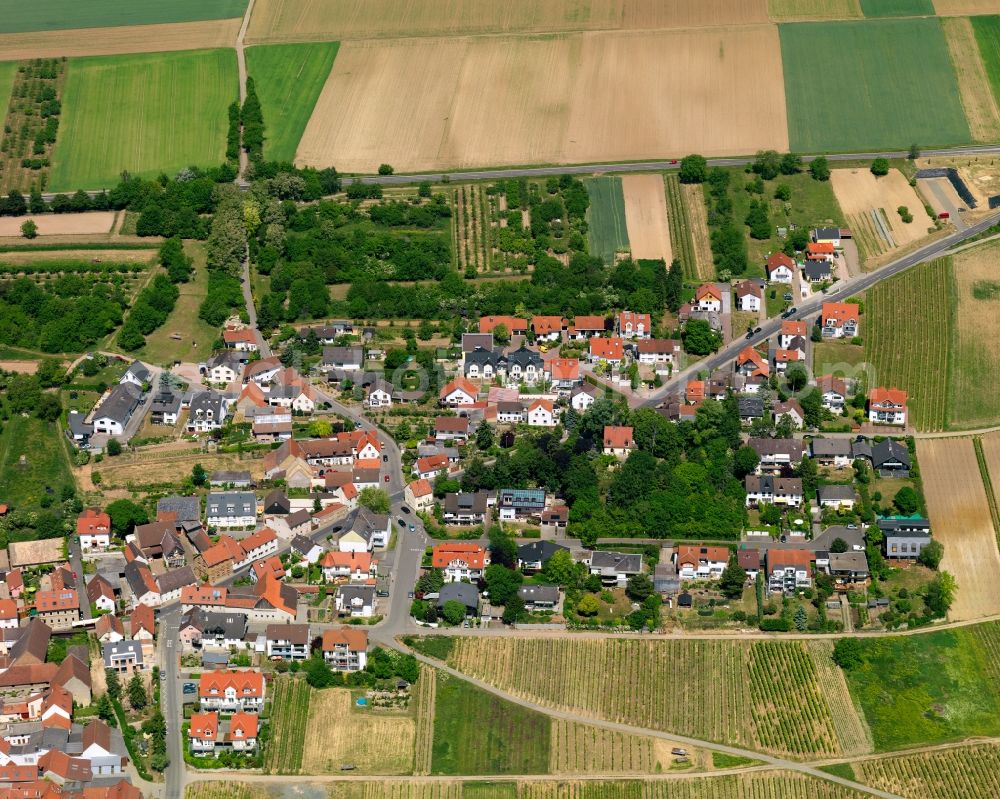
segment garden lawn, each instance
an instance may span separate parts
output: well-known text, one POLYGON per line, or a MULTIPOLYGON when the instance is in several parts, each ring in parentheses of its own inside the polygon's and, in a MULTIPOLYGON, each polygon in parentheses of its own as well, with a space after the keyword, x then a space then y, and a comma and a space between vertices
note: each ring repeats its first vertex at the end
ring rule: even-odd
POLYGON ((896 19, 782 24, 780 30, 791 151, 802 153, 903 148, 913 143, 925 146, 970 143, 971 133, 960 102, 957 82, 940 23, 936 18, 896 19), (820 86, 833 88, 832 97, 823 97, 820 86))
POLYGON ((292 44, 251 47, 246 52, 248 73, 254 80, 261 103, 265 125, 265 159, 272 161, 292 161, 304 130, 331 69, 339 47, 337 42, 314 44, 292 44))
POLYGON ((34 3, 23 0, 0 0, 0 33, 12 33, 80 28, 105 27, 166 23, 189 22, 240 17, 244 14, 247 0, 135 0, 46 0, 34 3))
POLYGON ((1000 734, 1000 702, 996 681, 995 651, 991 645, 997 628, 995 624, 908 636, 860 640, 863 654, 863 664, 847 673, 850 691, 862 709, 872 731, 876 749, 882 751, 940 743, 977 735, 992 736, 1000 734))
POLYGON ((436 774, 539 774, 548 772, 551 723, 549 717, 499 698, 464 681, 439 672, 436 687, 432 762, 431 773, 436 774))
POLYGON ((861 0, 861 8, 865 18, 917 16, 935 16, 935 11, 932 0, 861 0))
POLYGON ((976 16, 970 18, 982 60, 990 82, 991 89, 996 100, 1000 103, 1000 16, 976 16))
POLYGON ((115 186, 123 170, 151 178, 163 172, 171 176, 186 166, 216 166, 224 160, 228 121, 227 108, 238 92, 235 52, 227 49, 71 59, 63 99, 63 116, 53 156, 50 190, 61 191, 115 186))
POLYGON ((66 447, 56 423, 46 422, 33 417, 27 418, 14 414, 3 426, 0 436, 0 501, 19 509, 38 508, 41 499, 46 493, 46 488, 52 488, 52 498, 58 503, 62 486, 74 483, 70 468, 66 447), (26 456, 26 463, 23 467, 18 464, 21 455, 26 456))
POLYGON ((629 241, 626 224, 623 192, 621 180, 617 177, 600 177, 584 180, 591 203, 588 213, 590 253, 601 258, 608 264, 613 263, 616 251, 627 248, 629 241))

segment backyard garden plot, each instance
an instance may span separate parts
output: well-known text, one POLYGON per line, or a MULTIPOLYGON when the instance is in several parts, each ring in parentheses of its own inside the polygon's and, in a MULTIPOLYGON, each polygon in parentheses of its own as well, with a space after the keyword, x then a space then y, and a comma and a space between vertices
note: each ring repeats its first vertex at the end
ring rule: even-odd
POLYGON ((260 0, 255 5, 248 33, 249 41, 293 41, 470 35, 481 34, 563 32, 594 30, 681 28, 762 23, 768 22, 766 0, 676 0, 666 3, 637 0, 584 0, 572 3, 539 3, 534 0, 514 0, 501 4, 482 3, 477 0, 456 0, 447 4, 432 0, 278 0, 260 0))
POLYGON ((58 498, 63 485, 74 485, 65 443, 56 423, 13 414, 0 431, 0 483, 3 487, 4 502, 21 509, 39 509, 42 498, 48 495, 47 489, 51 489, 52 496, 58 498), (25 463, 19 462, 24 455, 25 463))
POLYGON ((436 774, 542 774, 548 771, 551 719, 541 713, 513 704, 482 690, 463 680, 439 672, 437 679, 435 702, 432 771, 436 774))
POLYGON ((871 734, 863 715, 854 703, 843 672, 832 660, 834 642, 823 640, 814 640, 806 643, 806 648, 813 661, 819 683, 822 687, 824 696, 829 707, 837 737, 845 754, 854 755, 864 754, 872 751, 874 747, 871 734))
POLYGON ((157 25, 143 25, 87 29, 83 35, 80 30, 61 30, 0 34, 0 58, 21 59, 41 57, 105 55, 230 47, 234 45, 241 25, 241 18, 202 22, 185 22, 157 25))
POLYGON ((434 721, 434 710, 436 691, 436 685, 435 670, 425 665, 420 666, 420 679, 416 685, 415 706, 414 760, 413 773, 417 775, 425 775, 430 773, 432 765, 432 756, 434 721))
POLYGON ((586 641, 511 639, 494 641, 460 638, 448 660, 453 666, 512 693, 557 709, 568 710, 642 727, 794 754, 841 751, 832 728, 827 705, 815 685, 815 669, 800 643, 775 643, 753 654, 753 680, 746 679, 752 658, 747 647, 728 641, 586 641), (808 695, 807 713, 798 702, 788 707, 786 675, 766 668, 771 661, 799 671, 799 696, 808 695), (752 722, 753 705, 770 708, 769 723, 774 731, 754 733, 763 719, 752 722), (531 663, 549 664, 544 675, 530 668, 531 663), (633 701, 636 695, 646 697, 642 703, 633 701))
POLYGON ((196 450, 184 452, 143 452, 120 456, 114 460, 105 461, 97 468, 102 476, 102 488, 161 488, 167 491, 173 483, 182 482, 196 463, 201 463, 207 471, 243 470, 251 472, 256 480, 264 474, 261 459, 241 459, 234 455, 211 455, 196 450))
POLYGON ((1000 594, 996 589, 996 576, 1000 571, 1000 556, 986 492, 971 439, 920 439, 917 448, 930 522, 934 536, 944 545, 944 556, 940 568, 954 575, 958 588, 949 616, 953 620, 967 620, 1000 613, 1000 594))
POLYGON ((852 764, 861 781, 875 788, 904 795, 911 799, 979 799, 983 797, 1000 795, 1000 745, 989 743, 950 748, 940 751, 856 761, 852 764))
POLYGON ((626 225, 624 196, 621 177, 598 177, 585 180, 590 202, 587 214, 589 228, 588 233, 591 253, 602 258, 607 265, 615 262, 617 252, 627 250, 629 246, 629 237, 626 225))
POLYGON ((915 141, 923 146, 969 143, 971 136, 961 105, 960 94, 940 23, 937 19, 913 18, 859 21, 788 24, 780 26, 781 50, 788 106, 788 125, 791 150, 798 152, 818 152, 904 148, 915 141), (837 86, 835 102, 816 102, 816 87, 821 85, 837 86))
POLYGON ((685 184, 680 186, 683 203, 687 209, 696 267, 694 273, 694 277, 699 280, 712 280, 715 275, 714 263, 711 247, 711 241, 707 219, 707 211, 704 193, 701 186, 696 184, 685 184))
POLYGON ((858 0, 768 0, 768 8, 770 17, 776 21, 810 20, 829 19, 843 19, 856 18, 862 15, 858 0))
MULTIPOLYGON (((28 218, 35 220, 39 237, 54 235, 80 235, 110 233, 117 212, 111 211, 89 212, 58 214, 43 214, 21 217, 0 217, 0 237, 21 237, 21 227, 28 218)), ((150 259, 148 251, 145 258, 150 259)), ((6 255, 3 260, 8 261, 6 255)))
POLYGON ((42 3, 27 3, 20 0, 0 0, 0 33, 137 25, 214 20, 243 16, 248 0, 172 0, 168 4, 152 0, 131 0, 125 4, 117 0, 47 0, 42 3))
POLYGON ((693 240, 691 215, 687 206, 679 179, 676 173, 667 173, 663 178, 665 193, 665 202, 668 208, 667 216, 669 228, 668 232, 674 257, 680 261, 683 273, 687 277, 694 279, 698 277, 698 264, 693 240))
POLYGON ((172 174, 189 165, 216 165, 224 160, 228 106, 237 95, 236 59, 233 50, 204 51, 74 59, 70 60, 64 97, 62 129, 54 152, 50 186, 54 191, 115 185, 123 168, 140 175, 172 174))
POLYGON ((687 779, 672 779, 644 782, 623 780, 614 782, 570 781, 559 782, 533 781, 520 784, 519 799, 863 799, 866 794, 803 775, 777 771, 763 771, 754 773, 719 776, 700 776, 687 779))
POLYGON ((246 55, 248 73, 254 80, 260 100, 266 127, 265 159, 275 161, 292 161, 303 132, 313 111, 316 101, 328 77, 339 45, 335 42, 317 44, 281 45, 247 48, 246 55))
POLYGON ((885 177, 875 177, 869 169, 857 168, 853 169, 835 169, 831 171, 831 183, 837 200, 849 225, 866 230, 875 241, 863 243, 866 249, 871 248, 878 254, 902 248, 928 235, 928 229, 933 227, 933 221, 926 211, 922 200, 900 171, 892 168, 885 177), (912 222, 904 223, 898 210, 904 206, 913 217, 912 222), (872 214, 878 215, 879 222, 872 221, 872 214))
POLYGON ((414 719, 410 713, 384 712, 355 708, 350 691, 346 689, 328 688, 310 693, 308 719, 306 723, 301 768, 302 774, 330 774, 339 773, 344 762, 353 764, 357 773, 390 774, 412 773, 415 730, 414 719))
POLYGON ((33 186, 45 187, 60 123, 60 103, 65 83, 66 64, 64 59, 49 58, 18 62, 7 93, 10 102, 2 108, 5 112, 2 137, 0 141, 0 191, 21 190, 25 193, 33 186))
POLYGON ((274 682, 272 689, 270 727, 268 738, 263 754, 263 768, 266 773, 277 774, 298 774, 302 767, 305 742, 305 734, 308 722, 311 689, 305 681, 279 676, 274 682))
POLYGON ((581 163, 612 159, 637 160, 698 150, 708 156, 788 147, 784 95, 777 35, 772 25, 738 28, 574 35, 541 38, 497 37, 344 42, 299 147, 297 161, 306 166, 335 166, 346 171, 374 171, 380 163, 390 163, 397 171, 529 163, 581 163))
POLYGON ((955 329, 951 353, 950 398, 949 403, 950 421, 957 427, 986 427, 996 424, 1000 418, 1000 395, 996 390, 995 376, 1000 368, 1000 281, 997 270, 1000 248, 996 241, 966 250, 953 257, 953 267, 957 308, 955 312, 955 329))
POLYGON ((487 194, 482 184, 471 184, 456 187, 451 190, 451 199, 454 210, 453 219, 453 235, 457 264, 459 270, 479 273, 491 271, 493 251, 492 242, 492 233, 493 207, 496 202, 496 198, 487 194))
POLYGON ((973 26, 969 18, 942 18, 941 23, 958 81, 961 102, 970 126, 970 132, 976 141, 992 142, 1000 138, 1000 112, 980 51, 973 26))
POLYGON ((673 258, 663 178, 660 174, 645 175, 626 175, 620 178, 624 197, 624 209, 629 245, 633 259, 663 260, 665 265, 669 265, 673 258))

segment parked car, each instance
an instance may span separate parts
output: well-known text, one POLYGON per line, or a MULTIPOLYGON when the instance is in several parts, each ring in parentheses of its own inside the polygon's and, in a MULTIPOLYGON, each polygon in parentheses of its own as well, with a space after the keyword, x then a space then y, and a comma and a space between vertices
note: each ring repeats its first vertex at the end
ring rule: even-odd
POLYGON ((414 524, 410 523, 412 524, 409 524, 409 531, 413 532, 416 529, 414 524))
POLYGON ((400 509, 402 513, 409 513, 411 512, 408 506, 403 505, 400 509))
POLYGON ((400 517, 397 521, 399 525, 405 529, 407 524, 405 520, 401 518, 400 517))
POLYGON ((197 692, 197 687, 195 683, 188 682, 183 684, 183 690, 182 688, 184 694, 192 694, 197 692))

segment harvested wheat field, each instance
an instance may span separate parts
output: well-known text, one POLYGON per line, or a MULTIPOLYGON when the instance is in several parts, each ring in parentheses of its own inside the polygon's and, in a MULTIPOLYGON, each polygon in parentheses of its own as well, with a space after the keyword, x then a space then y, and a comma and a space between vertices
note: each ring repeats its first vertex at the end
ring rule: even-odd
POLYGON ((777 21, 809 20, 814 19, 837 19, 860 18, 862 14, 858 0, 769 0, 768 5, 770 17, 777 21))
POLYGON ((59 30, 9 34, 0 34, 0 60, 16 60, 40 57, 106 55, 216 48, 234 46, 242 19, 230 19, 194 22, 87 29, 84 33, 79 30, 59 30))
POLYGON ((940 16, 958 16, 992 14, 1000 13, 1000 6, 996 0, 932 0, 936 13, 940 16))
POLYGON ((696 184, 681 184, 682 195, 688 211, 695 258, 696 277, 700 280, 710 280, 714 278, 715 272, 707 221, 707 212, 704 194, 701 186, 696 184))
POLYGON ((305 735, 305 746, 302 757, 302 774, 327 774, 340 773, 341 763, 353 763, 357 773, 398 774, 410 773, 413 767, 415 728, 413 716, 370 710, 354 710, 350 690, 332 688, 312 692, 305 735))
POLYGON ((624 200, 626 224, 633 259, 662 259, 667 266, 672 260, 672 253, 663 178, 658 173, 649 175, 625 175, 621 178, 624 200))
POLYGON ((970 19, 955 17, 941 20, 941 24, 956 73, 962 106, 968 120, 971 134, 976 141, 992 142, 1000 138, 1000 111, 990 85, 970 19))
POLYGON ((534 163, 585 163, 607 159, 636 160, 682 155, 696 149, 707 156, 788 148, 783 81, 777 32, 773 25, 742 28, 677 32, 577 34, 545 38, 522 37, 419 39, 344 43, 301 141, 295 160, 305 166, 336 166, 343 171, 372 172, 385 161, 398 171, 534 163))
POLYGON ((675 0, 660 2, 648 0, 581 0, 571 3, 556 2, 540 3, 535 0, 511 0, 505 3, 486 3, 481 0, 454 0, 444 3, 439 0, 257 0, 248 31, 248 42, 267 42, 370 39, 378 38, 519 33, 570 32, 590 30, 650 30, 664 28, 686 28, 767 23, 767 0, 675 0))
POLYGON ((106 233, 110 233, 116 215, 114 211, 89 212, 58 214, 41 214, 32 216, 10 217, 0 217, 0 236, 21 236, 21 226, 28 219, 33 219, 38 227, 38 236, 53 235, 76 235, 106 233))
POLYGON ((0 371, 13 372, 27 374, 34 374, 38 369, 40 365, 40 361, 36 360, 0 360, 0 371))
POLYGON ((139 249, 133 250, 111 249, 106 250, 92 249, 63 249, 61 245, 59 250, 25 250, 0 253, 0 261, 4 264, 29 264, 56 260, 60 261, 71 260, 93 262, 138 263, 148 264, 152 262, 156 255, 156 249, 139 249))
POLYGON ((932 533, 944 546, 944 556, 940 568, 955 576, 958 587, 955 601, 949 614, 951 620, 960 621, 1000 613, 1000 593, 996 589, 996 577, 1000 572, 1000 558, 986 494, 971 439, 922 439, 916 444, 932 533))

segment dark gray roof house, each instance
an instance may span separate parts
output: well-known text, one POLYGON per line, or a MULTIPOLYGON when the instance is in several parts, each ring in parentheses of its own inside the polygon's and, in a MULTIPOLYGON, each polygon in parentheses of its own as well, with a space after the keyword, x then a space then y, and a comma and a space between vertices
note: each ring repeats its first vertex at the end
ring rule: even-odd
POLYGON ((853 501, 856 497, 855 491, 853 485, 823 485, 818 487, 817 494, 819 500, 821 504, 825 502, 840 502, 853 501))
MULTIPOLYGON (((501 363, 501 356, 497 351, 477 347, 472 351, 465 354, 463 369, 467 377, 475 366, 477 373, 481 375, 485 367, 490 366, 495 372, 501 363)), ((493 334, 489 334, 491 338, 493 334)))
POLYGON ((70 437, 77 443, 83 445, 87 445, 94 430, 93 424, 85 422, 85 415, 74 410, 69 412, 67 419, 67 424, 70 437))
POLYGON ((191 566, 183 566, 183 567, 167 571, 159 575, 156 579, 161 595, 170 594, 190 585, 198 585, 200 581, 197 579, 191 566))
POLYGON ((256 497, 252 492, 240 491, 209 492, 206 501, 206 517, 211 518, 228 518, 237 519, 256 515, 256 497))
POLYGON ((124 383, 115 386, 108 396, 93 415, 95 427, 101 427, 100 420, 109 420, 123 427, 126 425, 141 400, 141 390, 132 383, 124 383))
POLYGON ((322 354, 322 367, 326 369, 360 368, 364 360, 363 348, 359 346, 352 347, 324 347, 322 354))
POLYGON ((474 615, 478 612, 479 594, 475 586, 468 583, 453 582, 444 584, 439 592, 436 606, 440 609, 449 601, 458 601, 466 606, 467 615, 474 615))
POLYGON ((830 279, 832 275, 832 268, 830 262, 823 260, 808 260, 802 268, 806 279, 811 282, 819 282, 830 279))
POLYGON ((756 396, 737 396, 738 412, 741 420, 745 421, 749 421, 753 419, 763 418, 764 414, 764 407, 763 398, 756 396))
POLYGON ((523 585, 518 590, 518 594, 524 602, 526 607, 531 608, 553 608, 558 604, 560 597, 560 592, 558 586, 546 585, 523 585))
POLYGON ((569 551, 568 547, 549 540, 538 540, 519 546, 517 551, 518 555, 518 563, 521 568, 541 569, 544 563, 560 550, 569 551))
POLYGON ((534 365, 537 369, 541 369, 543 365, 543 360, 538 352, 526 348, 522 345, 519 349, 509 352, 506 356, 506 361, 509 367, 518 366, 523 370, 530 365, 534 365))
POLYGON ((890 517, 877 520, 877 525, 883 533, 883 550, 886 557, 890 559, 916 559, 924 547, 931 541, 930 524, 927 519, 920 517, 890 517))
POLYGON ((140 385, 149 383, 152 376, 150 370, 143 364, 139 361, 135 360, 129 366, 119 382, 136 382, 140 385))
POLYGON ((201 514, 200 498, 196 496, 185 496, 173 495, 160 499, 157 503, 157 515, 168 513, 175 514, 175 521, 178 527, 185 522, 200 522, 201 514))
POLYGON ((264 503, 264 514, 285 515, 290 512, 290 501, 281 489, 274 489, 265 496, 264 503))
POLYGON ((250 486, 252 482, 251 473, 248 471, 227 471, 222 470, 213 472, 210 477, 210 484, 214 486, 221 486, 230 485, 241 488, 250 486))
POLYGON ((839 458, 852 459, 852 441, 842 438, 823 438, 821 439, 814 439, 811 443, 811 451, 814 458, 825 460, 833 460, 839 458))
POLYGON ((884 476, 891 474, 898 477, 908 476, 911 464, 909 452, 905 445, 892 439, 886 439, 876 443, 872 447, 872 465, 874 469, 884 476))
POLYGON ((463 354, 467 355, 478 348, 488 350, 492 350, 494 346, 493 333, 463 333, 462 338, 462 350, 463 354))
POLYGON ((868 439, 862 439, 853 441, 851 444, 852 454, 852 459, 865 459, 871 462, 872 456, 872 447, 868 439))
POLYGON ((590 568, 592 573, 596 573, 602 576, 617 576, 621 575, 630 576, 641 573, 642 569, 642 556, 637 553, 622 553, 598 550, 593 552, 590 557, 590 568))
POLYGON ((201 418, 218 420, 220 425, 225 416, 225 395, 214 391, 199 391, 192 395, 190 405, 189 418, 193 419, 197 417, 201 418))

